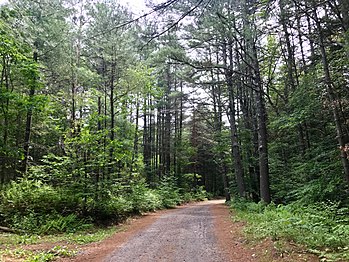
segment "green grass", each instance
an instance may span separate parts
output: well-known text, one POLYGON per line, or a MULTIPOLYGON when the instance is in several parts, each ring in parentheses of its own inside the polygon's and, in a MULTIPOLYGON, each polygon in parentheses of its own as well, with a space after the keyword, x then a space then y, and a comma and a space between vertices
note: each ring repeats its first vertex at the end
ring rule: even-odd
POLYGON ((306 206, 294 204, 285 206, 281 205, 277 206, 272 204, 267 206, 260 204, 245 202, 232 202, 232 207, 236 214, 235 219, 246 221, 248 222, 245 231, 248 236, 257 239, 262 239, 270 237, 273 241, 286 241, 293 242, 306 247, 308 251, 318 255, 324 261, 349 260, 349 222, 348 209, 339 207, 339 203, 322 203, 306 206))
POLYGON ((60 257, 71 257, 75 255, 76 251, 68 249, 67 247, 57 246, 56 246, 52 248, 52 249, 44 251, 35 251, 27 250, 23 248, 8 249, 0 250, 0 261, 3 261, 6 256, 6 258, 17 259, 26 262, 41 262, 52 261, 60 257))
POLYGON ((33 251, 25 249, 25 245, 31 245, 49 243, 63 243, 67 245, 72 244, 82 245, 94 242, 101 241, 115 233, 122 230, 122 227, 117 227, 102 228, 93 228, 86 231, 82 231, 74 233, 69 233, 53 235, 46 235, 42 236, 38 235, 21 235, 6 233, 0 233, 0 261, 3 261, 2 257, 9 257, 17 259, 27 262, 37 262, 52 261, 59 257, 70 257, 75 255, 77 251, 61 245, 57 245, 53 248, 49 250, 33 251))
POLYGON ((86 231, 82 231, 74 233, 70 233, 53 235, 44 235, 44 236, 28 234, 22 235, 13 234, 9 233, 0 233, 0 246, 4 246, 33 244, 37 244, 51 242, 61 242, 63 241, 70 244, 85 244, 100 241, 110 236, 116 232, 121 230, 121 227, 117 227, 113 227, 103 228, 93 228, 86 231))

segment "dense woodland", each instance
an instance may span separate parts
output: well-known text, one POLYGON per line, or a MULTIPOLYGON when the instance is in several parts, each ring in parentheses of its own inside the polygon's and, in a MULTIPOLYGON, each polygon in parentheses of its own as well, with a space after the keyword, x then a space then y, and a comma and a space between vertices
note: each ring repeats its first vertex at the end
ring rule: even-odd
POLYGON ((339 238, 348 236, 349 126, 349 2, 345 0, 262 0, 169 0, 160 4, 148 3, 149 11, 139 16, 116 0, 12 0, 1 7, 0 36, 0 181, 2 189, 0 208, 0 220, 3 225, 28 231, 40 228, 44 233, 68 217, 69 221, 84 219, 95 222, 121 218, 128 214, 174 205, 183 201, 205 197, 203 190, 211 197, 221 195, 256 203, 295 204, 303 206, 331 205, 331 216, 346 223, 339 238))

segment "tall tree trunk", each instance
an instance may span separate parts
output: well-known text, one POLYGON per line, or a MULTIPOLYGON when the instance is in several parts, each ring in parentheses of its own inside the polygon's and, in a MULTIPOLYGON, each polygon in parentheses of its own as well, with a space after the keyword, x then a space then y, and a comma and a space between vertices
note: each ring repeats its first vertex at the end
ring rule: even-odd
MULTIPOLYGON (((10 100, 8 96, 7 96, 5 100, 5 102, 3 102, 1 106, 1 110, 3 115, 3 130, 4 128, 3 135, 3 141, 2 143, 4 147, 7 147, 8 142, 9 128, 9 106, 10 100)), ((9 93, 10 91, 9 74, 10 72, 8 60, 5 55, 3 55, 2 64, 2 69, 0 83, 0 87, 5 86, 6 88, 6 92, 9 93)), ((9 156, 5 153, 1 154, 0 155, 0 174, 1 178, 0 180, 1 184, 4 184, 6 179, 5 177, 7 174, 7 166, 8 158, 9 156)))
MULTIPOLYGON (((222 120, 223 114, 222 93, 221 86, 213 84, 211 88, 212 88, 212 92, 214 115, 214 131, 218 146, 218 152, 216 161, 218 166, 218 173, 222 180, 223 184, 223 188, 226 200, 227 201, 231 201, 230 186, 229 179, 227 175, 227 168, 225 162, 224 152, 222 150, 222 124, 223 126, 222 120)), ((212 82, 219 81, 220 76, 218 72, 215 80, 215 74, 211 69, 211 78, 212 82)), ((216 190, 217 178, 214 177, 212 180, 212 189, 214 193, 216 190)), ((225 44, 223 52, 224 60, 225 64, 227 64, 227 52, 225 44)), ((218 65, 219 62, 219 55, 218 50, 215 55, 215 61, 218 65)), ((212 64, 212 55, 210 50, 210 61, 212 64)))
POLYGON ((230 108, 228 116, 229 116, 230 127, 231 133, 232 155, 234 162, 235 174, 239 196, 244 198, 246 194, 244 180, 244 173, 241 154, 240 149, 238 135, 238 130, 236 120, 236 107, 233 83, 233 73, 232 75, 233 65, 234 61, 233 60, 232 41, 229 40, 228 46, 223 45, 223 59, 226 67, 225 72, 225 76, 228 89, 229 99, 229 108, 230 108), (227 64, 229 59, 229 65, 227 64))
POLYGON ((174 91, 176 96, 174 99, 174 145, 172 150, 173 152, 173 165, 174 175, 178 178, 177 162, 178 152, 178 138, 179 128, 178 121, 179 117, 178 106, 178 98, 177 93, 178 95, 177 88, 177 78, 175 78, 174 85, 174 91))
POLYGON ((156 164, 157 175, 159 180, 161 179, 162 169, 161 171, 162 163, 162 151, 161 147, 162 143, 162 131, 161 118, 162 120, 161 113, 161 106, 158 106, 157 111, 157 123, 156 142, 156 164))
POLYGON ((229 117, 230 127, 231 133, 230 138, 231 136, 232 152, 232 157, 234 161, 235 173, 238 191, 240 197, 244 197, 246 196, 244 180, 244 172, 242 162, 238 137, 238 133, 236 121, 236 113, 235 106, 234 97, 232 94, 233 90, 229 90, 229 107, 230 109, 228 113, 229 117))
MULTIPOLYGON (((322 58, 323 68, 325 79, 325 83, 329 100, 330 101, 330 105, 332 109, 333 117, 336 129, 338 143, 341 149, 344 149, 345 145, 345 135, 343 131, 340 119, 340 115, 339 110, 337 104, 337 98, 334 89, 334 85, 331 77, 329 65, 327 55, 325 48, 324 35, 322 27, 319 19, 317 14, 317 10, 313 2, 313 15, 317 28, 318 34, 319 46, 322 58)), ((347 182, 349 185, 349 163, 348 156, 344 150, 340 150, 341 154, 341 160, 345 176, 347 182)))
POLYGON ((146 97, 144 97, 143 106, 143 155, 145 170, 147 182, 149 184, 153 183, 151 175, 150 168, 149 146, 150 146, 149 140, 149 136, 148 117, 148 107, 147 102, 148 102, 146 97))
POLYGON ((294 58, 293 49, 292 49, 290 36, 286 22, 289 18, 286 17, 285 9, 286 7, 285 0, 280 0, 280 8, 281 12, 280 17, 280 21, 282 26, 285 39, 286 48, 287 52, 286 67, 287 65, 287 80, 285 85, 284 94, 285 102, 287 105, 288 101, 290 92, 295 90, 295 83, 293 70, 294 66, 294 58))
MULTIPOLYGON (((24 151, 23 170, 24 175, 25 174, 27 173, 29 157, 30 146, 30 142, 32 123, 34 101, 33 101, 35 93, 35 83, 36 79, 33 79, 34 85, 33 83, 30 87, 29 94, 29 102, 30 104, 27 111, 26 121, 26 125, 24 141, 24 145, 23 149, 24 151)), ((33 59, 36 64, 38 60, 38 55, 36 51, 34 51, 33 55, 33 59)))
POLYGON ((165 172, 168 176, 169 175, 171 170, 171 117, 171 100, 170 96, 171 90, 171 84, 170 65, 168 65, 167 68, 167 88, 165 97, 166 97, 166 107, 165 118, 165 138, 164 145, 165 143, 164 154, 165 172))
POLYGON ((260 73, 260 68, 259 64, 257 48, 256 44, 257 38, 254 34, 256 34, 257 29, 251 24, 250 20, 252 7, 251 8, 252 3, 248 0, 244 0, 243 12, 244 14, 244 27, 246 42, 246 48, 245 52, 250 61, 248 65, 252 70, 252 84, 255 90, 255 95, 257 119, 258 146, 259 160, 259 169, 260 191, 261 200, 267 203, 271 203, 270 188, 269 175, 268 152, 268 145, 267 122, 267 113, 265 103, 264 93, 262 81, 260 73))
POLYGON ((109 174, 114 172, 115 171, 114 162, 114 153, 113 142, 115 139, 115 109, 114 102, 115 81, 116 65, 115 58, 113 58, 112 62, 110 85, 110 102, 109 100, 110 106, 110 136, 111 146, 109 152, 109 160, 108 177, 110 177, 110 175, 109 174))
MULTIPOLYGON (((180 150, 183 150, 182 145, 183 124, 183 113, 184 107, 183 94, 183 82, 180 82, 180 102, 179 119, 179 124, 178 141, 178 146, 180 150)), ((181 176, 182 174, 182 161, 177 161, 177 166, 178 164, 177 171, 181 176)))
POLYGON ((345 43, 346 44, 345 48, 348 60, 349 58, 349 1, 347 0, 339 0, 340 5, 340 9, 342 17, 342 25, 344 33, 345 43))
POLYGON ((139 109, 140 105, 139 101, 139 97, 137 95, 136 101, 137 99, 136 106, 135 124, 135 127, 134 138, 133 147, 132 158, 130 166, 130 172, 133 173, 134 167, 137 168, 137 166, 134 166, 135 162, 135 160, 138 156, 138 144, 139 134, 138 136, 139 128, 139 109))
POLYGON ((257 92, 256 92, 258 127, 258 135, 259 157, 259 161, 260 183, 260 188, 261 200, 267 203, 271 203, 270 188, 269 175, 268 152, 268 145, 267 122, 267 114, 264 97, 264 92, 261 77, 256 45, 253 42, 252 50, 254 70, 255 88, 256 86, 257 92))

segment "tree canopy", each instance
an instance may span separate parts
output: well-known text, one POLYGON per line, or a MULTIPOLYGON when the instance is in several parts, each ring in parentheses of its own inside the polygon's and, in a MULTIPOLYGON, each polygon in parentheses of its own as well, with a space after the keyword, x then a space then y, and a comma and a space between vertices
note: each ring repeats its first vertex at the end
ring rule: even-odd
POLYGON ((17 214, 29 218, 32 214, 47 213, 90 217, 95 221, 121 217, 128 213, 136 212, 145 202, 152 203, 146 210, 161 204, 168 206, 206 190, 210 196, 225 196, 227 200, 238 198, 256 202, 287 204, 298 202, 306 205, 330 200, 348 208, 349 164, 349 18, 347 1, 287 0, 171 0, 158 4, 147 3, 149 12, 136 16, 118 0, 36 0, 11 0, 0 8, 0 181, 2 188, 0 220, 8 225, 21 227, 17 214), (39 206, 34 193, 47 200, 47 206, 39 206), (24 210, 21 201, 26 198, 32 204, 31 209, 24 210))

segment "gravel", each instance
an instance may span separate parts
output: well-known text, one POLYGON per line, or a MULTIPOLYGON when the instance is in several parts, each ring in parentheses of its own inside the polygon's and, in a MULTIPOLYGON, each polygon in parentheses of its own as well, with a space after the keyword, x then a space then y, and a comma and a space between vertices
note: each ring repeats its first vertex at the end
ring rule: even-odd
POLYGON ((159 261, 174 262, 193 262, 197 261, 204 262, 220 262, 227 261, 223 256, 221 251, 218 247, 217 240, 214 233, 213 217, 210 211, 210 204, 207 202, 204 203, 176 210, 162 216, 148 228, 139 232, 135 235, 106 258, 103 262, 155 262, 159 261))

